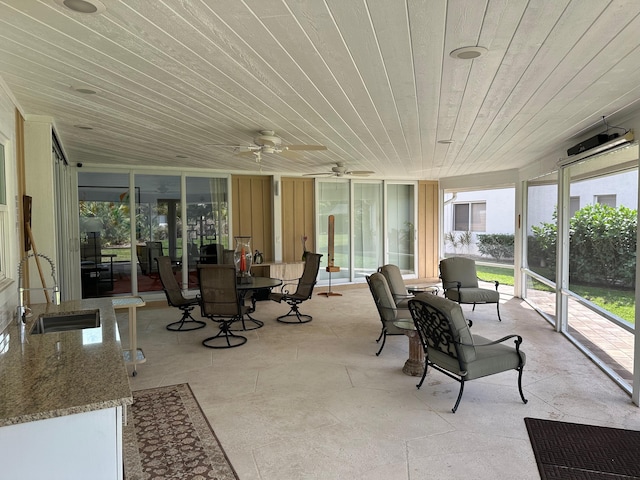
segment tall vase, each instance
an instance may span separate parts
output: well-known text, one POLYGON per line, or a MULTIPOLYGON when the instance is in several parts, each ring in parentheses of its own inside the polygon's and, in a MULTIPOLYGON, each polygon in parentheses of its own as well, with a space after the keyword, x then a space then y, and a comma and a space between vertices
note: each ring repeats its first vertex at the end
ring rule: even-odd
POLYGON ((251 246, 251 237, 247 236, 238 236, 234 238, 236 244, 234 254, 234 261, 237 275, 241 281, 250 277, 250 273, 253 257, 251 246))

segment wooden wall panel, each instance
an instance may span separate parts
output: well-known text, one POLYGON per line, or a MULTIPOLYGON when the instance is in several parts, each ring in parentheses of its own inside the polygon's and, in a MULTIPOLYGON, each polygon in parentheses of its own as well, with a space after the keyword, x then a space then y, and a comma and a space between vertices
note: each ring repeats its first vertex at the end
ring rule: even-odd
MULTIPOLYGON (((274 257, 273 234, 273 203, 272 176, 251 176, 233 175, 232 180, 232 218, 233 226, 232 236, 252 236, 252 248, 263 253, 265 262, 273 261, 274 257)), ((233 242, 231 248, 236 248, 233 242)))
POLYGON ((439 256, 438 230, 439 226, 438 205, 438 182, 434 181, 420 181, 418 187, 418 246, 419 256, 418 275, 420 278, 437 279, 439 274, 438 270, 439 256))
POLYGON ((307 235, 306 247, 308 251, 315 251, 315 213, 314 180, 310 178, 281 178, 281 184, 283 261, 288 262, 298 262, 302 260, 303 251, 302 236, 307 235))

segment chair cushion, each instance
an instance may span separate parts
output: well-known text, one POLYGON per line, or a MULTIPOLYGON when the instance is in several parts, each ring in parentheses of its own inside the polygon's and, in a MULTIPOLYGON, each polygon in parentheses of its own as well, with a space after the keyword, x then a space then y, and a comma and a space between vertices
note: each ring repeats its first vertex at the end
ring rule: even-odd
MULTIPOLYGON (((459 350, 462 362, 473 362, 476 358, 476 352, 473 346, 473 338, 468 325, 461 308, 458 304, 450 300, 426 292, 417 294, 415 298, 428 304, 440 310, 449 320, 452 326, 452 330, 455 340, 472 346, 461 346, 459 350)), ((457 362, 452 358, 453 364, 453 371, 458 371, 457 362)), ((429 352, 429 356, 432 357, 432 352, 429 352)), ((450 359, 449 355, 442 354, 450 359)))
POLYGON ((393 297, 385 277, 380 273, 376 272, 371 275, 369 279, 374 298, 378 303, 379 311, 383 321, 395 321, 397 317, 396 305, 393 299, 393 297))
POLYGON ((471 288, 478 287, 477 273, 474 260, 462 257, 453 257, 442 260, 440 263, 440 270, 444 288, 447 289, 456 286, 456 282, 460 282, 462 288, 471 288))
POLYGON ((379 272, 382 273, 387 281, 389 288, 396 302, 401 301, 408 296, 408 292, 404 283, 401 272, 398 266, 392 264, 388 264, 379 268, 379 272))
MULTIPOLYGON (((500 299, 500 294, 495 290, 480 288, 461 288, 460 293, 460 303, 498 303, 500 299)), ((450 288, 445 291, 445 296, 449 299, 456 302, 458 301, 458 292, 457 288, 450 288)))
MULTIPOLYGON (((479 346, 485 343, 490 343, 490 340, 478 335, 473 335, 476 346, 476 357, 475 361, 463 365, 467 371, 466 380, 470 380, 493 374, 518 368, 520 364, 520 357, 517 352, 514 345, 513 340, 508 340, 503 343, 489 346, 479 346)), ((526 357, 524 352, 520 351, 522 358, 522 365, 526 364, 526 357)))

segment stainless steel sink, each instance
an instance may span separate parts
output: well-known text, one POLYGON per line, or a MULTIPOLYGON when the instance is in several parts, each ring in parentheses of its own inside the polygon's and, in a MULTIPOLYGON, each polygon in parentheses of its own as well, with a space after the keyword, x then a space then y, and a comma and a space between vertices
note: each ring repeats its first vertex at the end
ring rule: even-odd
POLYGON ((90 328, 95 328, 100 327, 100 312, 97 308, 96 310, 87 310, 72 312, 65 312, 42 314, 35 322, 31 330, 31 334, 37 334, 69 331, 90 328))

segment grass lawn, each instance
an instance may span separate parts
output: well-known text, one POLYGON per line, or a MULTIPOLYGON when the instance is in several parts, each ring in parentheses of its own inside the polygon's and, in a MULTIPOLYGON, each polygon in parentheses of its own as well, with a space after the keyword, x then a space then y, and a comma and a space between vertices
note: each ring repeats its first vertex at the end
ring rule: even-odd
MULTIPOLYGON (((594 286, 571 285, 572 291, 595 304, 608 311, 631 323, 635 323, 635 291, 606 288, 594 286)), ((491 281, 498 280, 500 284, 513 286, 514 282, 514 278, 513 267, 498 267, 477 265, 478 277, 484 281, 491 281)), ((536 288, 541 287, 540 290, 546 290, 545 286, 535 281, 536 288)))

